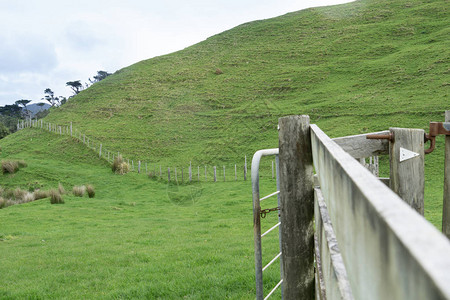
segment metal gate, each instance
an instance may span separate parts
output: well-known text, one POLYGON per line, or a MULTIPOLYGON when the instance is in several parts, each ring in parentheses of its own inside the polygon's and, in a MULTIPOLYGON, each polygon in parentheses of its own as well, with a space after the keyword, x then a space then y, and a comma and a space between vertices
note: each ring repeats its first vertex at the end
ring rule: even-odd
POLYGON ((280 231, 281 220, 278 214, 278 223, 273 226, 265 232, 261 234, 261 219, 268 213, 272 211, 279 211, 280 197, 279 171, 278 148, 274 149, 259 150, 255 153, 252 160, 251 171, 253 202, 253 219, 254 237, 255 259, 256 291, 256 300, 268 299, 277 289, 281 287, 281 294, 283 298, 282 278, 283 274, 281 258, 281 232, 279 235, 279 253, 265 266, 262 265, 262 250, 261 239, 277 228, 280 231), (275 155, 276 167, 276 191, 264 197, 260 198, 259 185, 259 175, 260 161, 263 156, 272 156, 275 155), (280 261, 280 280, 264 298, 263 285, 263 273, 268 267, 274 263, 278 258, 280 261), (261 209, 261 202, 273 196, 277 196, 278 200, 278 208, 261 209))

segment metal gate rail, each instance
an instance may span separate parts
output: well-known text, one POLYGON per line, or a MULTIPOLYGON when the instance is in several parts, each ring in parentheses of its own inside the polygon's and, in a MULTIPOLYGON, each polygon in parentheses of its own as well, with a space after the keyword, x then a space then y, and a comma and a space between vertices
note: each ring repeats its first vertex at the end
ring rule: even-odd
MULTIPOLYGON (((279 180, 279 166, 278 155, 279 151, 276 147, 275 149, 260 150, 255 153, 252 160, 251 171, 253 202, 253 219, 254 237, 255 259, 256 294, 256 299, 258 300, 267 299, 281 286, 283 281, 282 276, 283 273, 281 259, 281 251, 265 266, 262 266, 262 257, 261 238, 277 228, 280 228, 281 223, 279 215, 278 218, 278 223, 266 231, 265 233, 261 234, 261 214, 264 213, 261 209, 260 203, 264 200, 277 195, 278 201, 278 207, 280 204, 279 187, 280 189, 279 180), (276 164, 276 179, 277 191, 261 198, 259 194, 259 171, 260 161, 263 156, 270 156, 275 154, 276 164), (263 272, 278 259, 280 259, 280 275, 281 279, 272 290, 268 294, 264 299, 263 284, 263 272)), ((281 233, 279 236, 279 244, 281 250, 281 233)), ((283 297, 283 291, 281 291, 282 295, 283 297)), ((266 210, 267 212, 272 210, 266 210)))

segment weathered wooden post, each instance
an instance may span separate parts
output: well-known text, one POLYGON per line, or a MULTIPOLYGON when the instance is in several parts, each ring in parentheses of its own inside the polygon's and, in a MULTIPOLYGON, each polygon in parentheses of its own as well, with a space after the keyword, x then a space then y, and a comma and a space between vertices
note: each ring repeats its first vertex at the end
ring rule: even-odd
POLYGON ((226 181, 225 168, 225 166, 223 166, 223 171, 224 179, 224 183, 226 181))
POLYGON ((138 164, 138 173, 140 173, 141 169, 141 162, 139 159, 138 164))
MULTIPOLYGON (((444 173, 444 186, 443 207, 442 227, 442 231, 450 240, 450 136, 446 135, 445 138, 445 150, 444 173)), ((445 122, 450 122, 450 110, 445 112, 445 122)))
POLYGON ((192 164, 190 161, 189 170, 189 182, 192 182, 192 164))
POLYGON ((391 137, 390 150, 390 188, 402 198, 407 203, 420 214, 424 216, 424 134, 424 130, 418 129, 390 128, 391 137))
POLYGON ((314 299, 315 288, 314 279, 314 225, 313 221, 314 213, 313 168, 309 116, 287 116, 279 119, 279 143, 280 197, 281 232, 282 263, 283 273, 283 294, 285 299, 314 299))
POLYGON ((214 182, 218 181, 216 179, 216 166, 214 166, 213 170, 214 168, 214 182))

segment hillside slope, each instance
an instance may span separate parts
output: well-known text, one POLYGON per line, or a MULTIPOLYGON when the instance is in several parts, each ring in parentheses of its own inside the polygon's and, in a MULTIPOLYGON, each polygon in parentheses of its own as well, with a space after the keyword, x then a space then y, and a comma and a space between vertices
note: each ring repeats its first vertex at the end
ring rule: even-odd
POLYGON ((143 61, 123 69, 79 94, 62 107, 51 112, 45 120, 64 125, 71 121, 82 132, 99 140, 108 148, 120 150, 126 157, 167 164, 233 162, 253 154, 258 148, 277 147, 277 121, 279 117, 290 114, 307 114, 331 135, 335 136, 384 129, 390 126, 425 127, 430 120, 441 120, 443 110, 448 107, 450 30, 447 1, 401 0, 362 0, 343 5, 303 10, 272 19, 243 24, 176 53, 143 61))

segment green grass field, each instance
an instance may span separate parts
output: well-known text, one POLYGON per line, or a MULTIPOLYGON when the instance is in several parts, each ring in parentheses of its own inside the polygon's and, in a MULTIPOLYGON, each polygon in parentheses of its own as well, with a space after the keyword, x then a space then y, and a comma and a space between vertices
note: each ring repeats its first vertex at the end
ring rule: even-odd
MULTIPOLYGON (((277 121, 280 116, 305 113, 330 136, 335 137, 384 130, 390 127, 427 128, 430 121, 443 121, 444 111, 449 109, 449 14, 446 0, 362 0, 344 5, 304 10, 276 18, 244 24, 178 52, 144 61, 123 69, 85 90, 61 107, 53 109, 44 121, 62 125, 72 122, 76 130, 133 160, 148 162, 149 172, 162 165, 164 179, 156 179, 134 172, 123 175, 113 174, 108 163, 77 140, 38 129, 26 129, 0 140, 0 159, 23 160, 28 164, 14 175, 0 174, 0 186, 5 189, 55 189, 61 183, 69 193, 75 185, 93 184, 96 191, 95 199, 64 194, 64 204, 51 204, 48 198, 0 209, 0 299, 225 299, 252 299, 255 295, 251 191, 250 181, 242 181, 243 159, 247 155, 248 167, 255 150, 278 147, 277 121), (190 184, 167 182, 167 167, 177 167, 179 182, 183 166, 186 180, 189 161, 194 166, 194 179, 199 165, 202 181, 190 184), (212 182, 212 166, 218 167, 218 182, 212 182), (240 168, 238 181, 234 181, 234 163, 240 168), (228 171, 225 183, 221 174, 223 164, 228 171), (203 180, 204 165, 208 166, 208 181, 203 180), (217 67, 224 73, 215 74, 217 67)), ((443 166, 443 139, 439 136, 436 151, 426 157, 425 217, 437 228, 441 229, 443 166)), ((261 195, 271 193, 276 188, 270 173, 270 160, 264 160, 261 195)), ((276 252, 278 242, 276 237, 264 243, 267 259, 276 252)), ((268 287, 277 283, 278 271, 276 265, 265 278, 268 287)), ((262 225, 270 227, 275 221, 275 213, 262 225)), ((381 172, 387 174, 386 158, 382 158, 381 172)))

